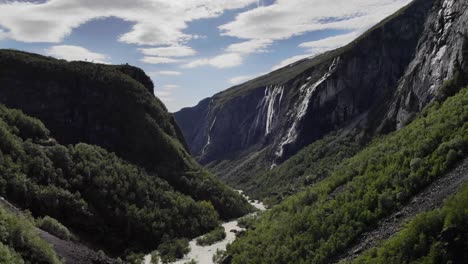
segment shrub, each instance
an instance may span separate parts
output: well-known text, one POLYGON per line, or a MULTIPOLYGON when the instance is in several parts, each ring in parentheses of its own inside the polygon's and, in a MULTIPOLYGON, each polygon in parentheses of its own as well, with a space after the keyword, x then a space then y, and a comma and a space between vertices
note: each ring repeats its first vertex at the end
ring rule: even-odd
POLYGON ((217 249, 215 253, 212 258, 213 262, 217 264, 222 262, 221 261, 225 258, 226 254, 226 251, 224 250, 217 249))
POLYGON ((420 168, 422 161, 420 158, 415 158, 410 161, 410 167, 413 172, 415 172, 420 168))
POLYGON ((252 229, 255 221, 258 217, 257 215, 248 215, 243 217, 238 220, 238 226, 242 228, 248 229, 252 229))
POLYGON ((160 260, 159 253, 157 251, 153 251, 151 254, 151 264, 159 264, 160 260))
POLYGON ((13 263, 18 264, 24 264, 24 261, 19 254, 18 254, 13 250, 7 246, 0 242, 0 264, 9 264, 13 263))
POLYGON ((215 243, 224 239, 225 239, 226 235, 225 230, 222 226, 218 227, 213 230, 205 235, 201 237, 196 240, 197 244, 197 245, 204 246, 211 245, 215 243))
POLYGON ((60 264, 62 263, 50 245, 39 237, 32 223, 25 218, 22 217, 9 212, 0 207, 0 263, 7 261, 4 263, 22 263, 23 259, 25 263, 56 264, 60 264))
POLYGON ((179 259, 183 258, 184 255, 190 252, 190 250, 189 243, 187 239, 174 239, 161 243, 158 249, 162 263, 166 263, 173 262, 179 259))
POLYGON ((143 254, 139 253, 134 253, 132 252, 126 256, 126 261, 131 264, 141 264, 143 260, 144 256, 143 254))
POLYGON ((449 167, 453 165, 457 160, 458 162, 459 157, 458 153, 454 149, 450 149, 448 153, 447 154, 446 162, 449 167))
POLYGON ((62 239, 67 240, 74 239, 74 237, 68 229, 58 221, 55 219, 48 216, 44 216, 46 217, 40 218, 36 221, 36 225, 40 228, 49 233, 62 239))

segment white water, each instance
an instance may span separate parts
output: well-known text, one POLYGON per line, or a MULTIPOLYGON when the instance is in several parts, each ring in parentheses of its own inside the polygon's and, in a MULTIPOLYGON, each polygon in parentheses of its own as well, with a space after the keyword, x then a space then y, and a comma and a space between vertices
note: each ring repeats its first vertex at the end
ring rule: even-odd
POLYGON ((204 147, 203 147, 201 156, 205 156, 203 155, 205 154, 208 147, 211 143, 211 135, 210 135, 213 128, 216 122, 216 120, 217 116, 216 115, 209 129, 207 137, 207 142, 204 147))
MULTIPOLYGON (((329 70, 325 73, 323 77, 316 82, 312 84, 308 83, 305 84, 300 87, 300 93, 303 94, 302 99, 296 108, 294 120, 292 125, 289 129, 286 135, 283 139, 279 145, 278 149, 276 152, 276 157, 282 157, 284 150, 284 146, 291 143, 295 141, 297 137, 297 131, 299 123, 305 115, 309 106, 310 100, 314 91, 315 91, 318 86, 328 79, 335 70, 337 65, 339 62, 339 56, 333 62, 329 68, 329 70)), ((271 165, 274 166, 275 164, 271 165)))
POLYGON ((279 94, 279 100, 278 104, 280 107, 284 89, 282 86, 274 86, 276 87, 271 87, 266 89, 266 93, 265 97, 267 109, 266 121, 265 130, 265 135, 267 135, 271 132, 271 128, 275 111, 275 105, 276 99, 279 94))
MULTIPOLYGON (((189 244, 191 250, 184 258, 177 261, 172 264, 183 264, 193 259, 200 264, 215 264, 212 260, 213 255, 215 254, 217 250, 225 250, 228 244, 232 243, 236 239, 236 235, 233 231, 238 232, 244 230, 244 229, 238 226, 238 220, 223 223, 222 226, 225 230, 226 234, 226 238, 223 240, 209 246, 199 246, 196 242, 196 238, 190 241, 189 244)), ((250 201, 250 204, 261 211, 267 210, 261 202, 257 201, 250 201)), ((143 260, 143 264, 151 264, 151 255, 146 255, 143 260)))
POLYGON ((260 102, 257 107, 257 114, 254 122, 253 131, 256 131, 259 126, 263 126, 264 121, 265 135, 266 136, 272 131, 274 119, 276 112, 281 105, 282 97, 283 99, 284 87, 282 86, 269 86, 265 88, 264 96, 260 102))

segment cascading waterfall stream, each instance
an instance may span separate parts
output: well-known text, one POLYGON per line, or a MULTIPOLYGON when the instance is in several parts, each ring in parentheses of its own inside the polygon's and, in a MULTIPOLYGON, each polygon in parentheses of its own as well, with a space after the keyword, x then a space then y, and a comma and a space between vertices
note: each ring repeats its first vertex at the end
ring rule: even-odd
POLYGON ((203 147, 201 156, 203 157, 205 154, 207 149, 211 143, 211 135, 210 135, 213 128, 216 122, 216 118, 218 117, 215 116, 213 121, 208 131, 207 136, 207 142, 204 147, 203 147))
POLYGON ((283 96, 284 88, 281 86, 277 86, 273 87, 270 87, 265 90, 265 102, 266 100, 265 106, 267 107, 266 118, 265 131, 265 135, 267 135, 271 132, 273 120, 275 113, 275 105, 277 96, 279 95, 278 106, 278 108, 281 104, 281 101, 283 96))
MULTIPOLYGON (((275 153, 278 158, 282 157, 284 152, 284 146, 288 144, 292 143, 296 140, 298 135, 297 132, 299 124, 302 120, 306 113, 309 106, 310 100, 315 90, 319 86, 329 78, 335 70, 340 60, 340 57, 337 57, 330 66, 328 71, 316 82, 310 85, 310 83, 306 83, 300 87, 300 94, 303 95, 303 99, 300 102, 295 109, 294 120, 293 124, 289 129, 285 137, 282 139, 277 151, 275 153)), ((276 166, 273 162, 272 167, 276 166)))

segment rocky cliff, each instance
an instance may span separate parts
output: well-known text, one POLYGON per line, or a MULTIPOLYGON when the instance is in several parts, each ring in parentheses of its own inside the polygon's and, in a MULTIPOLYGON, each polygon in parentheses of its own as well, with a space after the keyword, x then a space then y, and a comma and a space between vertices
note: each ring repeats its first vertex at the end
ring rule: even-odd
POLYGON ((0 50, 0 102, 8 107, 22 109, 25 113, 41 120, 50 129, 52 137, 62 144, 76 144, 82 142, 102 147, 166 180, 177 190, 192 197, 196 200, 210 200, 223 218, 229 218, 241 215, 247 212, 247 203, 235 192, 231 190, 203 170, 186 150, 186 144, 181 132, 174 119, 160 100, 153 95, 153 81, 140 69, 127 65, 108 65, 83 62, 70 62, 28 53, 10 50, 0 50))
POLYGON ((391 131, 400 127, 418 111, 435 98, 445 82, 454 78, 457 72, 467 71, 467 1, 416 0, 377 25, 345 47, 311 58, 303 60, 241 85, 229 89, 202 101, 195 107, 180 110, 175 116, 182 129, 191 151, 201 163, 209 166, 223 178, 235 184, 245 181, 255 173, 276 166, 296 153, 301 149, 332 131, 345 128, 345 132, 353 130, 361 142, 365 142, 377 133, 391 131))

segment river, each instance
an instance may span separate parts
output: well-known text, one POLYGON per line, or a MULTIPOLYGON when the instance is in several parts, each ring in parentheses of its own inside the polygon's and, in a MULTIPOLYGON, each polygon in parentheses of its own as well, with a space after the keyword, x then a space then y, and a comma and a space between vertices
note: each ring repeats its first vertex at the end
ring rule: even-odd
MULTIPOLYGON (((191 251, 182 259, 172 263, 174 264, 183 264, 192 260, 192 259, 196 261, 200 264, 215 264, 212 260, 213 255, 215 254, 217 250, 225 250, 228 244, 232 243, 236 238, 236 233, 245 229, 238 226, 238 220, 234 220, 232 221, 223 223, 222 226, 224 227, 226 234, 226 238, 223 240, 211 245, 207 246, 201 246, 197 245, 196 241, 197 237, 189 242, 191 251)), ((266 209, 262 202, 256 201, 250 201, 250 204, 261 211, 263 211, 266 209)), ((144 258, 143 264, 151 264, 151 255, 146 255, 144 258)))

